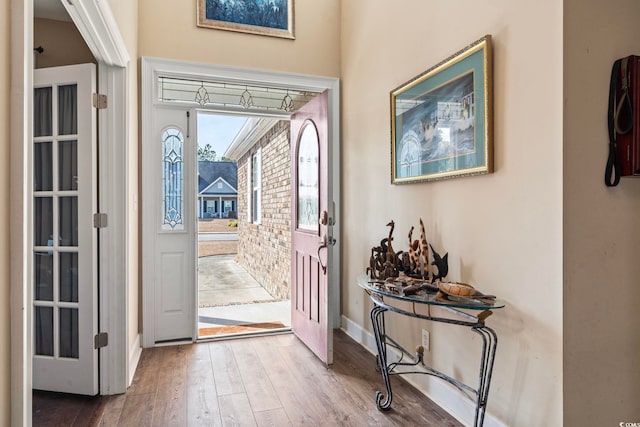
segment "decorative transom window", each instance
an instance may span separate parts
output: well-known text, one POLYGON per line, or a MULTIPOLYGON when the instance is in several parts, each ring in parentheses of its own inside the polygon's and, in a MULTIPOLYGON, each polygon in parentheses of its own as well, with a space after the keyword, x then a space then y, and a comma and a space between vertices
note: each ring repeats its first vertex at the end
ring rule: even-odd
POLYGON ((186 78, 159 76, 156 82, 158 101, 165 103, 179 103, 204 107, 210 107, 237 108, 243 110, 252 110, 262 112, 268 111, 273 112, 285 112, 290 113, 295 111, 315 97, 318 93, 299 90, 265 86, 264 84, 255 85, 237 84, 204 79, 199 81, 186 78))

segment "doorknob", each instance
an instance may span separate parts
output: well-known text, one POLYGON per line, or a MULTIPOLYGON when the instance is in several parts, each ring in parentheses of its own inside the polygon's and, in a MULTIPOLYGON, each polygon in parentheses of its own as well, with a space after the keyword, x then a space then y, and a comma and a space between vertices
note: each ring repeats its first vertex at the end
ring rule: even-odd
POLYGON ((324 274, 326 275, 327 271, 327 265, 323 264, 322 260, 320 256, 320 250, 328 248, 328 244, 327 235, 325 234, 318 244, 318 248, 317 252, 318 260, 322 269, 324 274))

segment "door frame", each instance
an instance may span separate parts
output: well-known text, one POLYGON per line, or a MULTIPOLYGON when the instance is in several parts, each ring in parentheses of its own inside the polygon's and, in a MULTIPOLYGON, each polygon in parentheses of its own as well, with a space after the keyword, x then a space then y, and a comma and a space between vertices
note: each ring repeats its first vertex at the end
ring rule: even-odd
MULTIPOLYGON (((99 202, 101 211, 109 213, 109 227, 99 230, 100 242, 100 281, 112 285, 101 287, 99 296, 101 307, 99 320, 101 331, 109 332, 109 345, 100 350, 100 394, 114 394, 124 392, 129 381, 130 361, 128 357, 127 334, 129 323, 137 319, 129 319, 128 278, 128 242, 131 231, 127 216, 129 208, 129 184, 128 167, 122 174, 121 165, 128 165, 129 119, 129 56, 108 2, 76 1, 63 3, 98 63, 100 92, 108 96, 110 108, 99 110, 99 202)), ((31 425, 32 413, 32 283, 32 262, 29 253, 29 242, 32 237, 31 222, 32 211, 29 190, 32 183, 31 148, 33 93, 33 0, 11 0, 11 96, 12 114, 10 120, 10 200, 13 208, 10 213, 11 230, 10 243, 12 248, 10 260, 11 376, 11 425, 31 425)))
MULTIPOLYGON (((329 317, 330 327, 334 329, 340 327, 340 226, 340 82, 339 78, 289 73, 238 67, 173 60, 150 57, 141 57, 142 70, 141 127, 143 145, 150 143, 149 138, 153 135, 152 116, 157 99, 154 84, 159 76, 182 77, 192 79, 214 80, 233 84, 258 86, 263 85, 280 87, 313 92, 322 92, 328 89, 328 122, 329 132, 328 163, 330 216, 335 219, 334 236, 338 240, 334 246, 329 246, 328 254, 329 308, 329 317)), ((154 347, 154 309, 155 293, 153 287, 145 284, 144 276, 150 277, 149 262, 145 262, 144 238, 145 230, 143 229, 143 250, 142 269, 143 279, 142 292, 144 330, 143 335, 143 347, 154 347)), ((240 110, 231 108, 206 108, 208 111, 243 114, 240 110)), ((260 115, 253 112, 245 112, 244 115, 260 115)), ((280 115, 280 117, 290 117, 290 114, 280 115)))

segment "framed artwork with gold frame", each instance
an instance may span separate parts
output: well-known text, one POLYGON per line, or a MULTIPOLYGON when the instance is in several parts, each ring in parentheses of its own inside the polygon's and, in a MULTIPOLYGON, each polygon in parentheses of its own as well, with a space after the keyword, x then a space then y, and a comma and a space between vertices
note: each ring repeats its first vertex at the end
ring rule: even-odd
POLYGON ((493 100, 491 35, 487 35, 392 91, 391 96, 391 182, 396 184, 436 180, 459 176, 493 173, 493 100))
POLYGON ((201 27, 218 29, 284 38, 295 39, 294 32, 294 0, 252 0, 240 1, 218 0, 197 0, 197 25, 201 27))

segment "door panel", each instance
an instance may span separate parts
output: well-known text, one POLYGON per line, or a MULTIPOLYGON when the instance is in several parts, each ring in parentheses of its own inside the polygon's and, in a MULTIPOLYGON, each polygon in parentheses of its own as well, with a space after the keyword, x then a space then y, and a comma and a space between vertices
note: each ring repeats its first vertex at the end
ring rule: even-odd
POLYGON ((156 105, 154 109, 152 140, 143 146, 143 157, 154 160, 145 161, 143 169, 143 216, 144 220, 143 243, 143 258, 145 262, 143 273, 143 286, 146 290, 145 295, 153 304, 145 303, 145 310, 153 310, 153 325, 145 328, 145 333, 153 333, 152 343, 174 340, 192 340, 194 332, 195 306, 195 283, 196 257, 194 237, 196 232, 196 201, 194 192, 189 190, 195 187, 196 154, 195 143, 190 137, 187 110, 156 105))
POLYGON ((327 120, 328 98, 326 90, 296 112, 291 119, 292 199, 292 330, 325 364, 332 364, 333 340, 332 331, 329 325, 328 286, 327 265, 328 259, 326 245, 329 225, 320 219, 328 209, 328 124, 327 120))
POLYGON ((98 350, 94 349, 94 337, 97 332, 97 303, 96 232, 93 226, 93 214, 96 210, 96 114, 91 102, 95 87, 95 64, 79 65, 36 70, 34 74, 33 205, 33 285, 34 347, 33 364, 33 389, 90 395, 98 394, 98 350))
POLYGON ((175 286, 176 283, 180 283, 183 279, 185 272, 185 258, 184 253, 174 253, 170 252, 160 254, 161 262, 161 271, 160 284, 161 292, 158 293, 159 301, 160 314, 170 316, 173 314, 180 315, 184 309, 184 294, 185 287, 175 286))

